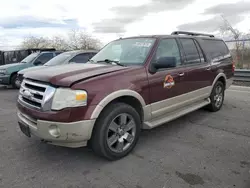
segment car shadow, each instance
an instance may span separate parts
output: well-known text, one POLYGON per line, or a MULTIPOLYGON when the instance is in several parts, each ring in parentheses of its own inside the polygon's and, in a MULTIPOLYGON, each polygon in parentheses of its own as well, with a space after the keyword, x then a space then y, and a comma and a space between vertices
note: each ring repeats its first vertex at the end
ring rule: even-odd
MULTIPOLYGON (((81 163, 88 167, 90 163, 92 168, 98 168, 103 165, 111 162, 94 154, 94 153, 89 147, 75 148, 69 148, 56 146, 45 143, 38 140, 32 139, 32 149, 25 150, 31 155, 35 155, 39 156, 39 159, 43 161, 47 161, 49 164, 59 160, 63 163, 73 163, 77 164, 81 163)), ((180 131, 190 124, 189 120, 200 115, 201 114, 206 116, 207 112, 202 109, 197 111, 196 111, 186 115, 178 119, 172 121, 163 125, 150 130, 143 130, 140 137, 139 141, 136 147, 132 153, 142 149, 145 147, 149 147, 150 143, 156 143, 165 138, 180 131)), ((119 160, 127 160, 125 156, 125 158, 119 160)))

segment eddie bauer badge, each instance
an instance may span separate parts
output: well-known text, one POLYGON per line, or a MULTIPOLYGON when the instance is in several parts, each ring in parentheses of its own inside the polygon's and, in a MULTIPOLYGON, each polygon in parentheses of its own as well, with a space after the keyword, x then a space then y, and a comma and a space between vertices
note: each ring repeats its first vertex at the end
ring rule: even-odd
POLYGON ((167 75, 165 78, 163 85, 164 88, 168 88, 168 89, 172 88, 173 85, 174 87, 175 83, 173 77, 171 75, 167 75))

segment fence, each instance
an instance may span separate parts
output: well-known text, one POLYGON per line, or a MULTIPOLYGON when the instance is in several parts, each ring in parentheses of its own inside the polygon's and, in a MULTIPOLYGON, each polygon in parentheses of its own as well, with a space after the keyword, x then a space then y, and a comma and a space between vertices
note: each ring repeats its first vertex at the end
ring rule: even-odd
POLYGON ((245 81, 250 82, 250 70, 248 69, 236 69, 234 75, 234 81, 245 81))
POLYGON ((235 64, 237 69, 250 69, 250 39, 243 39, 239 40, 231 40, 225 41, 230 50, 232 55, 234 59, 235 64))

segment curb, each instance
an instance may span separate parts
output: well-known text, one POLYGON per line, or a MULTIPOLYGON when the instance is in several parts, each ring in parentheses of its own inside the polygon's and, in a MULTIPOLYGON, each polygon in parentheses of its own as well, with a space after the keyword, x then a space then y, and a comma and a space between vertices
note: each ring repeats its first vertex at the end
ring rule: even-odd
POLYGON ((249 91, 250 93, 250 87, 244 86, 231 85, 228 89, 231 90, 246 91, 249 91))

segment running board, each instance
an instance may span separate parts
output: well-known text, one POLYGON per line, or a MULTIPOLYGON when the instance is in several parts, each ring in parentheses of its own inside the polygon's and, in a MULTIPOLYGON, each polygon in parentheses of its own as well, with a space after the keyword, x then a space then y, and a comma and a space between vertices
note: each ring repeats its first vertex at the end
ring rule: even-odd
POLYGON ((199 109, 211 103, 210 98, 208 98, 206 99, 201 101, 197 103, 191 104, 193 105, 187 106, 185 107, 172 112, 168 113, 156 118, 151 121, 144 122, 143 127, 143 129, 151 129, 161 125, 165 123, 169 122, 182 116, 191 112, 199 109))

